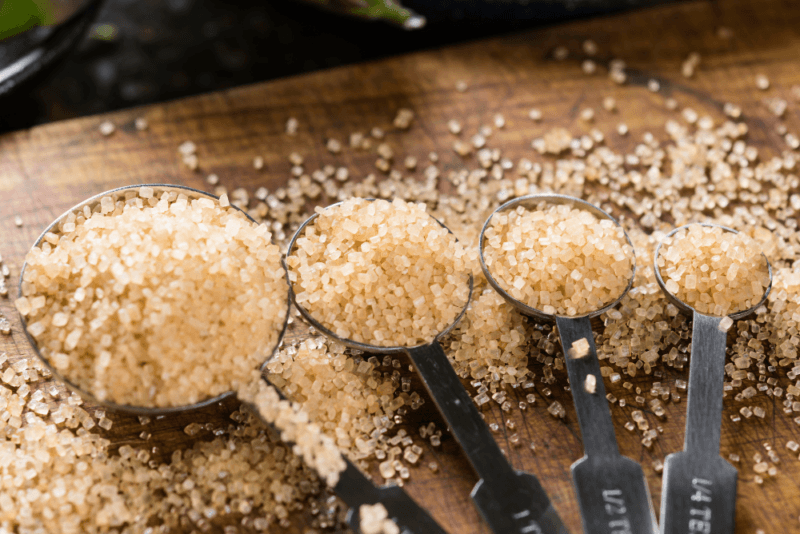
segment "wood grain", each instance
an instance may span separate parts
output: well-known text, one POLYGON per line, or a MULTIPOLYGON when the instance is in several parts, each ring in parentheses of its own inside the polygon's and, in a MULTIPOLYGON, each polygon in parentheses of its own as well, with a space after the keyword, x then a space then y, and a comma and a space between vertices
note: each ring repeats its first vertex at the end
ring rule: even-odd
MULTIPOLYGON (((673 96, 682 105, 719 117, 724 101, 740 105, 750 129, 750 142, 768 154, 778 154, 786 148, 775 128, 779 121, 761 103, 766 95, 791 99, 790 88, 800 82, 800 11, 791 0, 731 0, 718 2, 692 2, 578 22, 498 38, 120 112, 48 125, 0 136, 0 253, 17 278, 26 251, 47 224, 69 207, 90 195, 125 184, 169 182, 209 189, 202 178, 216 172, 228 189, 266 187, 273 191, 289 178, 289 152, 302 153, 310 170, 328 163, 348 166, 357 178, 374 171, 375 153, 346 151, 338 157, 324 151, 327 138, 345 141, 350 132, 381 126, 396 153, 417 156, 422 162, 432 150, 440 154, 440 170, 461 167, 445 123, 456 117, 470 133, 502 112, 508 125, 493 135, 492 146, 502 147, 505 156, 534 158, 529 141, 556 125, 576 133, 596 127, 607 133, 608 144, 618 150, 631 149, 644 132, 662 133, 664 121, 675 115, 664 107, 664 98, 673 96), (601 65, 614 57, 624 59, 631 69, 630 84, 617 87, 603 73, 589 77, 580 71, 581 43, 589 37, 599 44, 601 65), (176 147, 186 139, 197 143, 201 172, 192 172, 180 162, 176 147), (399 107, 414 108, 418 117, 409 133, 392 129, 391 120, 399 107), (703 56, 698 75, 689 81, 680 76, 680 63, 694 50, 703 56), (283 128, 288 117, 296 117, 301 125, 298 136, 286 136, 283 128), (577 119, 583 107, 595 107, 597 118, 590 126, 577 119), (600 111, 605 96, 616 97, 620 111, 611 114, 600 111), (773 82, 769 92, 756 90, 754 78, 762 72, 773 82), (109 119, 119 128, 110 138, 100 135, 98 125, 109 119), (562 44, 572 51, 566 62, 553 60, 552 50, 562 44), (529 108, 540 107, 545 118, 538 124, 526 118, 529 108), (136 131, 132 121, 145 116, 151 125, 146 132, 136 131), (618 122, 626 122, 632 134, 624 138, 613 133, 618 122), (655 95, 644 88, 649 79, 659 80, 662 90, 655 95), (265 169, 257 172, 251 164, 257 154, 265 158, 265 169), (722 25, 733 30, 729 40, 716 33, 722 25), (454 89, 461 79, 469 86, 463 94, 454 89), (20 229, 12 221, 17 214, 25 223, 20 229)), ((800 428, 775 400, 760 395, 756 402, 766 410, 766 417, 735 424, 729 418, 739 407, 726 398, 722 432, 722 456, 734 453, 741 456, 736 533, 800 533, 800 460, 783 447, 788 439, 800 440, 800 428), (755 452, 765 453, 763 443, 769 443, 781 455, 780 474, 761 485, 753 483, 752 458, 755 452)), ((496 435, 515 467, 536 473, 571 531, 580 532, 580 523, 568 466, 582 455, 580 436, 563 372, 548 399, 539 387, 539 402, 526 412, 515 411, 512 416, 524 443, 536 442, 536 452, 509 444, 505 413, 494 407, 485 411, 486 422, 497 422, 503 430, 496 435), (552 398, 568 408, 565 421, 554 420, 545 409, 552 398)), ((415 469, 406 488, 415 499, 424 504, 450 533, 487 533, 467 497, 476 479, 451 437, 439 449, 426 448, 421 465, 436 460, 441 470, 434 475, 425 466, 415 469)), ((669 404, 663 421, 648 413, 648 421, 664 428, 651 450, 641 446, 638 434, 623 429, 635 407, 632 394, 618 387, 608 387, 618 397, 627 399, 629 406, 612 410, 622 453, 642 463, 658 510, 661 480, 652 462, 682 448, 685 403, 669 404)), ((165 457, 188 439, 181 429, 193 420, 223 425, 236 404, 212 407, 202 413, 169 418, 154 423, 150 445, 157 445, 165 457)), ((0 299, 0 311, 13 321, 13 335, 0 337, 0 352, 31 356, 9 299, 0 299)), ((116 446, 125 443, 140 445, 138 420, 116 414, 110 434, 116 446)), ((408 415, 406 426, 411 433, 430 420, 443 424, 428 398, 423 408, 408 415)), ((783 121, 790 131, 800 131, 799 107, 793 103, 783 121)), ((665 368, 661 381, 669 386, 688 373, 665 368)), ((302 533, 309 518, 297 515, 287 533, 302 533)), ((638 377, 631 381, 648 390, 652 377, 638 377)), ((512 392, 512 403, 523 398, 512 392)))

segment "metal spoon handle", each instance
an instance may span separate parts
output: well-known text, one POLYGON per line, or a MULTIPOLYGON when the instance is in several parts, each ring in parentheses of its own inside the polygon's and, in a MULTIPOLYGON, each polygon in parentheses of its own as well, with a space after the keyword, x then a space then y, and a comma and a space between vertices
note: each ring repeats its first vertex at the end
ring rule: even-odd
POLYGON ((688 400, 684 451, 669 455, 666 459, 663 480, 661 515, 662 534, 697 533, 710 534, 733 534, 735 526, 735 501, 738 474, 736 468, 720 457, 719 451, 726 341, 727 333, 719 330, 721 318, 708 316, 694 312, 688 400))
POLYGON ((537 479, 531 475, 515 471, 506 459, 438 342, 407 350, 425 385, 481 480, 477 483, 471 495, 483 518, 496 534, 524 534, 567 533, 566 529, 552 507, 549 499, 537 479))
POLYGON ((633 460, 620 455, 599 365, 589 317, 572 319, 557 317, 556 321, 565 355, 571 390, 580 426, 585 453, 585 457, 573 464, 572 472, 585 532, 589 534, 654 534, 658 529, 648 489, 641 466, 633 460), (589 353, 579 358, 570 358, 569 351, 573 343, 585 338, 589 346, 589 353), (594 393, 586 390, 586 377, 594 374, 594 393))
POLYGON ((693 330, 692 339, 684 451, 715 456, 719 455, 723 394, 724 370, 727 333, 718 329, 722 318, 709 316, 694 312, 693 317, 693 330))
POLYGON ((565 356, 571 391, 576 410, 583 441, 584 451, 587 456, 619 456, 619 451, 597 356, 589 317, 573 319, 561 317, 557 317, 556 322, 565 356), (582 339, 586 339, 589 345, 589 353, 581 358, 573 358, 568 354, 572 344, 582 339), (589 375, 594 375, 595 385, 594 393, 587 392, 585 382, 589 375))
POLYGON ((340 475, 339 481, 333 489, 337 495, 345 502, 350 509, 347 516, 347 521, 355 533, 360 532, 360 519, 359 510, 362 505, 369 504, 382 503, 386 509, 389 517, 401 528, 401 534, 447 534, 438 523, 401 488, 397 486, 376 487, 352 462, 345 458, 346 468, 340 475))

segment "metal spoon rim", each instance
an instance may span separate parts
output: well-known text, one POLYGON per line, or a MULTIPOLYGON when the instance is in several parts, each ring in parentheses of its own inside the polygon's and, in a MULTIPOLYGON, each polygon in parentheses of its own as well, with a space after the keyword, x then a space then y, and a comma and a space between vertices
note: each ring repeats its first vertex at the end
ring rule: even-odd
MULTIPOLYGON (((85 390, 66 377, 55 368, 50 361, 41 354, 38 344, 28 331, 26 318, 19 314, 23 330, 35 354, 55 377, 73 391, 91 403, 106 407, 115 411, 148 416, 170 415, 178 413, 195 411, 235 396, 235 391, 228 391, 214 397, 206 399, 190 405, 163 407, 148 407, 116 403, 112 401, 101 400, 91 393, 85 390)), ((40 235, 31 247, 32 249, 39 246, 43 240, 45 235, 58 225, 65 218, 71 213, 76 213, 85 206, 95 204, 104 197, 118 195, 123 192, 136 190, 147 187, 166 192, 174 190, 213 199, 219 201, 219 197, 197 189, 182 185, 158 183, 159 184, 143 184, 123 186, 97 194, 75 205, 63 213, 50 224, 40 235)), ((283 324, 276 343, 270 354, 260 366, 258 370, 263 370, 272 359, 281 345, 287 329, 291 306, 291 300, 287 295, 287 306, 283 324)), ((18 285, 18 294, 22 296, 22 285, 27 262, 23 262, 18 285)), ((248 213, 233 205, 228 207, 241 212, 249 221, 258 224, 248 213)), ((284 268, 284 277, 291 290, 288 278, 288 273, 284 268)))
MULTIPOLYGON (((303 235, 304 231, 321 213, 314 213, 303 222, 294 234, 290 242, 286 253, 282 260, 286 271, 289 285, 289 295, 291 301, 301 314, 314 328, 322 333, 327 337, 341 343, 349 348, 375 354, 396 354, 402 352, 407 352, 436 343, 452 331, 466 313, 470 303, 474 287, 474 276, 469 272, 469 290, 466 301, 462 307, 461 311, 447 327, 436 335, 432 341, 413 346, 394 346, 384 347, 342 338, 323 325, 303 306, 297 302, 292 282, 288 277, 289 268, 287 260, 292 254, 295 248, 297 239, 303 235)), ((454 235, 450 229, 436 218, 426 212, 429 217, 435 221, 450 234, 454 235)), ((344 201, 326 206, 323 211, 340 206, 344 201)), ((364 200, 372 202, 375 198, 365 198, 364 200)))
MULTIPOLYGON (((658 266, 658 260, 661 249, 666 240, 670 238, 678 232, 694 226, 716 227, 735 234, 740 233, 736 230, 719 224, 704 222, 691 223, 675 228, 660 240, 653 255, 653 268, 657 283, 669 301, 685 314, 690 315, 696 313, 707 316, 685 303, 667 289, 658 266)), ((761 252, 768 269, 769 279, 769 283, 762 297, 758 303, 744 310, 726 315, 735 321, 749 316, 765 303, 771 291, 773 283, 773 273, 771 264, 765 254, 761 252)), ((708 316, 717 317, 712 315, 708 316)))
POLYGON ((627 233, 620 223, 612 216, 597 206, 582 199, 566 195, 545 193, 522 196, 505 203, 492 212, 485 222, 481 231, 479 239, 479 259, 483 273, 489 283, 504 299, 526 315, 550 322, 554 322, 556 318, 575 319, 596 317, 613 308, 624 298, 633 286, 636 274, 636 257, 635 248, 627 233), (568 204, 579 207, 601 217, 611 221, 622 230, 627 242, 631 247, 632 272, 626 288, 618 298, 598 309, 579 315, 548 314, 540 310, 527 305, 511 296, 494 278, 485 262, 484 252, 485 234, 494 216, 501 212, 510 210, 519 205, 528 204, 536 204, 542 202, 548 202, 554 204, 568 204))

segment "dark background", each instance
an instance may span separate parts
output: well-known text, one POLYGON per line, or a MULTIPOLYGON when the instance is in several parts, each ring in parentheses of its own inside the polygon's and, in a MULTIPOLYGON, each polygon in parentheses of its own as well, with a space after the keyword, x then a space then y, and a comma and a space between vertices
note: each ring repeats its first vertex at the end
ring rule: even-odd
POLYGON ((668 0, 407 0, 405 4, 428 16, 429 22, 423 30, 405 31, 383 23, 347 18, 295 0, 252 1, 194 0, 105 0, 85 35, 70 47, 62 59, 0 97, 0 131, 10 131, 55 120, 98 113, 317 70, 523 29, 567 19, 624 9, 668 0))

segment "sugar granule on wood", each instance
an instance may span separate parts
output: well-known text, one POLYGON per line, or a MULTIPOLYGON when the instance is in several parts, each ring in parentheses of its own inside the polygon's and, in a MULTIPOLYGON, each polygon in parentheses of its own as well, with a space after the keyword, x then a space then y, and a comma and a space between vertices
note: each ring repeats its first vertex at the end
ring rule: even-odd
POLYGON ((287 259, 290 277, 298 303, 322 324, 342 338, 382 346, 412 346, 429 342, 456 319, 466 303, 469 295, 469 271, 466 252, 456 239, 419 205, 401 201, 352 199, 318 211, 319 215, 297 240, 295 249, 287 259))
POLYGON ((697 311, 709 315, 724 316, 751 308, 761 300, 769 283, 769 275, 766 261, 757 243, 743 232, 735 233, 720 228, 695 224, 679 231, 673 236, 664 240, 658 259, 658 268, 668 291, 697 311))
POLYGON ((290 117, 287 121, 285 125, 285 133, 288 135, 293 136, 297 134, 299 126, 299 122, 295 117, 290 117))
POLYGON ((276 344, 285 316, 288 291, 277 245, 270 244, 270 231, 248 220, 238 210, 224 209, 212 198, 189 199, 186 195, 165 191, 159 198, 153 188, 144 187, 126 192, 124 198, 104 197, 94 206, 69 214, 55 231, 47 233, 41 245, 28 252, 22 286, 22 297, 16 301, 17 310, 26 318, 28 331, 36 340, 42 354, 60 373, 99 399, 139 406, 158 407, 187 405, 230 391, 268 356, 276 344))
POLYGON ((109 136, 115 132, 116 128, 114 124, 110 121, 104 121, 99 125, 99 129, 100 133, 104 136, 109 136))
POLYGON ((487 267, 499 285, 513 297, 531 307, 549 314, 573 316, 585 314, 601 308, 619 298, 626 288, 633 273, 633 250, 625 239, 624 232, 610 220, 598 218, 590 212, 565 205, 555 205, 542 202, 535 209, 529 210, 521 206, 509 211, 494 214, 486 230, 484 257, 487 267))
POLYGON ((261 531, 274 524, 286 525, 289 514, 314 495, 327 493, 317 476, 261 423, 241 412, 233 412, 234 423, 211 440, 198 438, 161 457, 150 447, 139 448, 125 443, 116 450, 104 433, 96 433, 95 420, 105 421, 103 412, 84 408, 79 397, 64 394, 62 387, 47 379, 49 372, 39 361, 19 357, 7 362, 4 353, 0 369, 13 368, 28 379, 15 384, 16 392, 0 387, 0 400, 11 415, 0 438, 0 460, 9 483, 0 493, 0 523, 8 532, 58 532, 68 534, 171 532, 190 519, 199 530, 207 530, 213 518, 216 524, 245 524, 261 531), (34 390, 29 396, 19 395, 24 384, 34 390))

